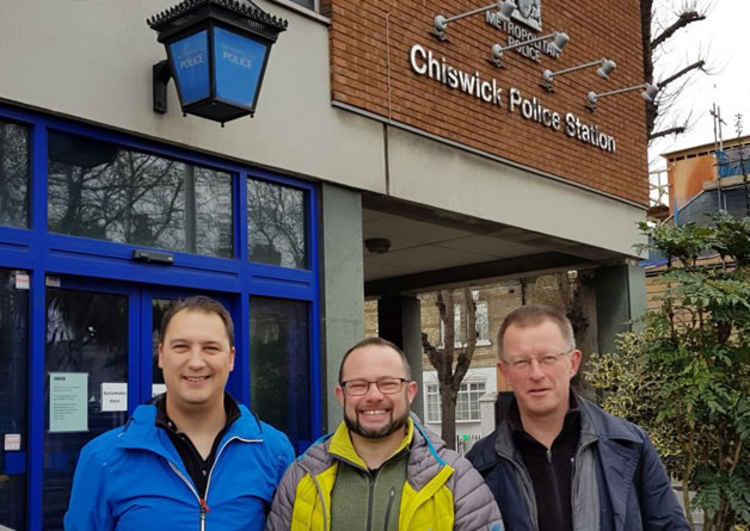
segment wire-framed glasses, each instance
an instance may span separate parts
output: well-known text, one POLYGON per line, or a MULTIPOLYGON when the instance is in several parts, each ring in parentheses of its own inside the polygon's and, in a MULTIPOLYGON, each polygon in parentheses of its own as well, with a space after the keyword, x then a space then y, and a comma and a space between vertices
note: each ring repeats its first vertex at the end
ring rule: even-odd
POLYGON ((503 362, 513 370, 519 372, 525 372, 530 370, 534 361, 541 367, 553 367, 565 356, 571 353, 574 349, 571 349, 564 352, 553 354, 547 354, 539 357, 531 358, 522 358, 503 362))

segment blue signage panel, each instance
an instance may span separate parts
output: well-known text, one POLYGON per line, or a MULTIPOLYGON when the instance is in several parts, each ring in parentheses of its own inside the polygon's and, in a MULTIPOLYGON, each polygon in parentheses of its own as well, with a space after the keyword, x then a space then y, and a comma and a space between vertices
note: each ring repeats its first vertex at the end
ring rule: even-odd
POLYGON ((170 44, 170 51, 178 84, 183 100, 183 106, 191 103, 210 96, 208 44, 207 30, 204 30, 170 44))
POLYGON ((217 27, 214 34, 214 46, 216 77, 216 96, 240 105, 250 107, 254 101, 267 48, 267 45, 258 42, 251 39, 217 27))

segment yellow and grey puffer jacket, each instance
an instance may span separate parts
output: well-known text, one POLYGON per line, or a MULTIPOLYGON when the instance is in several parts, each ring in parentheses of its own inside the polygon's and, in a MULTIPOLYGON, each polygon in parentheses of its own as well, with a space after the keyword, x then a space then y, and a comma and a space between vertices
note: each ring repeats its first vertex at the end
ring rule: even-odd
MULTIPOLYGON (((409 419, 409 433, 414 436, 405 438, 405 444, 411 441, 407 469, 407 477, 402 489, 397 530, 468 531, 503 531, 501 515, 493 496, 479 474, 466 459, 446 447, 440 438, 409 419)), ((351 443, 346 425, 342 422, 334 433, 315 443, 288 468, 276 492, 266 523, 266 531, 330 531, 331 513, 330 500, 340 461, 361 462, 351 443)))

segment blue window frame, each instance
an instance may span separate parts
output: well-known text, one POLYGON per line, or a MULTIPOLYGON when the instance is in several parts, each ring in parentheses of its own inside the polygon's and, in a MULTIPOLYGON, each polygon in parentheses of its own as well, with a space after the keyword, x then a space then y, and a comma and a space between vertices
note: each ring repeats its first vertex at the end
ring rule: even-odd
MULTIPOLYGON (((152 297, 170 297, 176 294, 209 291, 229 302, 237 332, 235 342, 237 358, 227 389, 241 402, 251 406, 252 358, 250 329, 252 301, 277 299, 299 303, 307 312, 309 356, 304 361, 307 365, 307 385, 310 395, 304 415, 309 416, 309 433, 299 433, 293 441, 300 450, 323 433, 322 416, 317 188, 314 184, 289 178, 271 172, 110 131, 1 104, 0 119, 25 126, 29 133, 31 180, 29 184, 29 222, 27 227, 0 226, 0 269, 28 271, 29 278, 28 329, 28 411, 26 439, 23 443, 26 475, 27 529, 38 530, 43 528, 41 503, 44 479, 45 399, 46 300, 47 278, 75 279, 76 283, 105 291, 115 286, 129 294, 131 326, 138 322, 142 328, 150 327, 152 297), (115 145, 121 149, 144 153, 232 175, 232 257, 224 258, 168 249, 174 260, 172 265, 149 264, 133 260, 134 250, 151 249, 138 245, 50 232, 48 218, 49 139, 51 131, 115 145), (248 233, 248 181, 269 183, 300 192, 304 198, 304 238, 306 253, 304 264, 295 263, 293 267, 256 262, 249 256, 248 233)), ((151 338, 135 329, 130 332, 129 388, 128 413, 151 395, 151 338)))

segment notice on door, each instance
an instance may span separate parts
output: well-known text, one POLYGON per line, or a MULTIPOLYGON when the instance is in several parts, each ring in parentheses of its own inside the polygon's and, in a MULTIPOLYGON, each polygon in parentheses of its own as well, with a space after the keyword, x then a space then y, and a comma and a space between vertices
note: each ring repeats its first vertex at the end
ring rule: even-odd
POLYGON ((88 373, 50 372, 49 414, 49 432, 77 432, 88 431, 88 410, 87 406, 88 384, 88 373))
POLYGON ((127 382, 103 382, 101 385, 101 412, 114 412, 127 411, 127 382))

